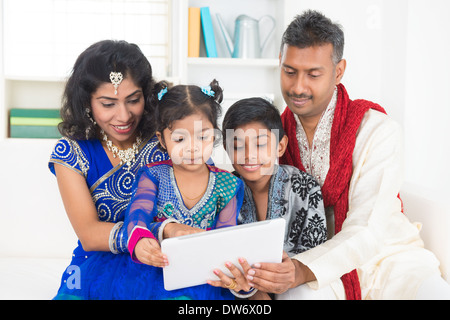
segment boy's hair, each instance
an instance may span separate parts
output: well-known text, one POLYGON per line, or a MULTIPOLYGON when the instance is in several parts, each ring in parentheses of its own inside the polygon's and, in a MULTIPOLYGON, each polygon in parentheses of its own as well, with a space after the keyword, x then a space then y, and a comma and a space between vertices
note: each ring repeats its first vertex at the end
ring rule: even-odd
POLYGON ((313 10, 309 10, 295 17, 295 19, 289 24, 282 37, 280 52, 283 54, 285 45, 293 46, 301 49, 328 44, 333 44, 333 53, 332 60, 335 65, 341 61, 343 57, 345 39, 341 24, 334 23, 328 18, 321 13, 313 10))
MULTIPOLYGON (((156 121, 155 125, 156 131, 162 133, 164 129, 168 128, 170 129, 175 121, 180 120, 195 113, 200 112, 211 122, 215 131, 221 133, 218 127, 218 119, 221 114, 221 108, 220 104, 223 99, 223 90, 215 78, 209 85, 213 94, 209 95, 204 93, 201 88, 195 85, 177 85, 171 88, 168 87, 168 83, 164 81, 157 83, 154 88, 152 99, 153 103, 156 107, 155 117, 156 121), (167 88, 167 92, 159 100, 158 95, 163 88, 167 88)), ((215 139, 215 145, 220 142, 220 133, 215 139)))
POLYGON ((226 142, 226 134, 227 129, 235 130, 240 127, 253 122, 258 122, 262 124, 277 136, 277 143, 281 140, 285 134, 282 124, 279 110, 272 104, 268 101, 262 98, 255 97, 241 100, 233 104, 226 113, 222 125, 222 132, 224 140, 224 145, 226 142))

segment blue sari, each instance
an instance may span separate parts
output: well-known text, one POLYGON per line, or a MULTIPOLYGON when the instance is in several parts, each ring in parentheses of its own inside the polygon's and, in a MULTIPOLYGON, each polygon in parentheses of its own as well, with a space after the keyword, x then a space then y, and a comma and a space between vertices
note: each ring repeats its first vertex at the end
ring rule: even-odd
MULTIPOLYGON (((124 220, 125 213, 132 195, 132 190, 137 174, 142 167, 149 163, 168 160, 169 156, 158 148, 158 139, 154 137, 142 143, 136 156, 136 160, 129 169, 126 164, 113 167, 100 141, 96 140, 85 140, 75 141, 64 137, 58 140, 50 157, 49 164, 50 171, 55 175, 54 164, 59 164, 69 168, 82 175, 85 179, 98 213, 100 220, 114 223, 124 220)), ((78 278, 74 278, 82 265, 98 252, 88 252, 84 250, 79 240, 78 244, 73 252, 71 263, 62 275, 61 284, 56 298, 71 298, 63 293, 68 287, 72 293, 76 293, 79 287, 78 278)), ((129 253, 118 255, 129 257, 129 253)), ((102 254, 114 256, 111 252, 102 254)))

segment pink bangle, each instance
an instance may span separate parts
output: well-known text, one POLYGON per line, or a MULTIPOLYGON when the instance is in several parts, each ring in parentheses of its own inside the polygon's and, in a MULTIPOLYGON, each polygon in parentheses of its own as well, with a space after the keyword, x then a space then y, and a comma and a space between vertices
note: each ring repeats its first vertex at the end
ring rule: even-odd
POLYGON ((134 262, 141 263, 136 257, 135 258, 134 251, 135 247, 139 240, 143 238, 151 238, 156 240, 156 239, 152 232, 142 227, 135 227, 132 232, 131 235, 128 240, 128 244, 127 246, 131 257, 134 262))

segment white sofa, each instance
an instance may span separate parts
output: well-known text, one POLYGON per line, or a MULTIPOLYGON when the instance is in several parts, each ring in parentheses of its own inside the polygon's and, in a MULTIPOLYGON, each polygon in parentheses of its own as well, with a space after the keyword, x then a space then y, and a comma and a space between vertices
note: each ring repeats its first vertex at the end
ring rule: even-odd
MULTIPOLYGON (((61 275, 69 264, 72 250, 75 248, 77 239, 65 213, 59 194, 55 177, 46 169, 50 150, 54 147, 54 141, 38 141, 26 140, 19 144, 11 142, 0 142, 1 154, 13 154, 17 156, 0 158, 0 191, 2 207, 0 211, 0 299, 52 299, 59 288, 61 275), (7 179, 7 172, 13 172, 7 179)), ((424 192, 406 184, 402 195, 406 212, 412 221, 417 221, 423 224, 422 234, 426 247, 435 253, 442 263, 441 269, 446 280, 450 281, 450 207, 446 207, 430 198, 424 197, 424 192)))
POLYGON ((56 141, 52 139, 20 139, 20 143, 15 139, 8 139, 0 142, 1 154, 6 156, 0 157, 0 288, 0 299, 52 299, 57 292, 62 274, 70 262, 72 252, 76 245, 77 239, 65 212, 59 193, 56 179, 48 169, 48 160, 56 141))
POLYGON ((419 222, 422 224, 421 235, 426 248, 433 252, 440 261, 440 268, 443 278, 450 284, 450 206, 444 204, 447 195, 437 195, 436 193, 414 185, 405 183, 402 189, 401 196, 404 203, 404 209, 407 216, 411 221, 419 222))

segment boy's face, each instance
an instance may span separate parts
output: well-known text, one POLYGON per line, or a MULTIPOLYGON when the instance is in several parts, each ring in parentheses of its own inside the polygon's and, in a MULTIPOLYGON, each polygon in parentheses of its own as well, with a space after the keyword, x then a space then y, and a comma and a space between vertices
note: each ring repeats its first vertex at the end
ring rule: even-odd
POLYGON ((279 143, 277 140, 278 133, 270 131, 264 124, 257 122, 252 122, 227 133, 227 151, 229 156, 233 163, 233 167, 246 182, 255 182, 261 179, 268 179, 273 173, 273 169, 278 159, 284 152, 286 147, 287 137, 284 137, 279 143))

